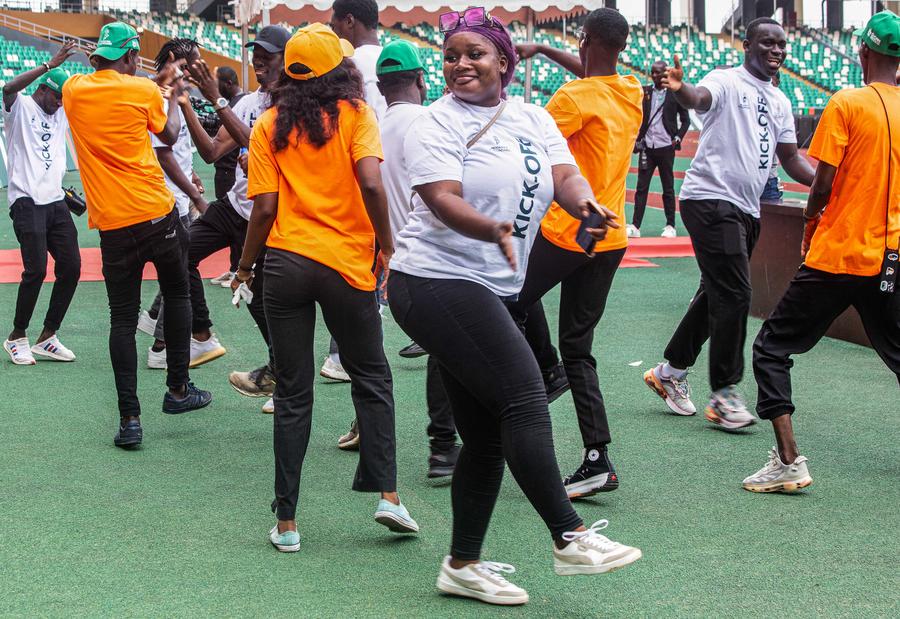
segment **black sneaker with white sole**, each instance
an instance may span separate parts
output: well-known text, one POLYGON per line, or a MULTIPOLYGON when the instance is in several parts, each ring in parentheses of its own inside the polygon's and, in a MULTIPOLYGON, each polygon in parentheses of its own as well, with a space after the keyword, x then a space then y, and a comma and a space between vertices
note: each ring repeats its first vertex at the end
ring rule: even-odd
POLYGON ((542 374, 548 399, 548 404, 553 402, 571 388, 562 362, 560 362, 549 371, 542 374))
POLYGON ((594 448, 585 450, 584 460, 579 468, 572 475, 565 477, 563 481, 568 497, 571 499, 588 497, 601 492, 608 492, 616 490, 619 485, 619 480, 612 463, 609 458, 606 447, 598 449, 594 448))

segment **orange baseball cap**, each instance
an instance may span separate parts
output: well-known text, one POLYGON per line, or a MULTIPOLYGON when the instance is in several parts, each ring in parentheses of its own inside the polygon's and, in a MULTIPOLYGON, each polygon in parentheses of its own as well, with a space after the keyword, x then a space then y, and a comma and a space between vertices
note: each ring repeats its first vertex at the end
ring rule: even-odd
POLYGON ((302 80, 316 79, 328 73, 340 65, 344 58, 353 57, 354 49, 351 43, 338 37, 330 28, 320 23, 313 23, 299 29, 288 42, 284 51, 285 72, 293 79, 302 80))

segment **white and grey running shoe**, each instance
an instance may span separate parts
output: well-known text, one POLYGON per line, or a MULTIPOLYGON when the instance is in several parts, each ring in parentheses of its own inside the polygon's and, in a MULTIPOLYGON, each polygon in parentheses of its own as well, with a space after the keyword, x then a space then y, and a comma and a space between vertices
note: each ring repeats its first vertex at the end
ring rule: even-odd
POLYGON ((689 416, 696 414, 696 408, 690 398, 691 392, 686 375, 680 379, 672 376, 665 379, 659 371, 664 364, 660 364, 644 373, 643 378, 648 387, 663 399, 671 411, 678 415, 689 416))
POLYGON ((555 574, 562 576, 571 575, 607 573, 626 566, 640 559, 643 555, 640 549, 628 546, 611 540, 598 532, 608 525, 608 520, 599 520, 585 531, 562 533, 562 539, 570 543, 561 550, 554 545, 553 549, 555 574))
POLYGON ((527 603, 529 599, 528 594, 525 590, 509 582, 503 574, 510 574, 515 572, 515 568, 507 564, 485 561, 467 565, 459 569, 455 569, 450 566, 450 558, 448 555, 443 561, 437 581, 437 588, 444 593, 474 599, 491 604, 502 605, 518 605, 527 603))
POLYGON ((705 411, 705 416, 707 420, 727 430, 734 430, 753 425, 757 419, 748 411, 743 398, 733 385, 721 389, 712 393, 710 401, 705 411))
POLYGON ((776 447, 773 447, 769 454, 769 459, 766 465, 756 473, 744 479, 742 485, 744 489, 754 492, 775 492, 794 493, 811 485, 813 480, 809 474, 807 464, 807 458, 799 456, 790 464, 783 463, 776 447))

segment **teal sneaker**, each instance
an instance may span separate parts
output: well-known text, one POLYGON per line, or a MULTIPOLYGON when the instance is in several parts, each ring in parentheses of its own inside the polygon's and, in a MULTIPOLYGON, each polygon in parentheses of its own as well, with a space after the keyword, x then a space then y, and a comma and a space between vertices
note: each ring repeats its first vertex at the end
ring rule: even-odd
POLYGON ((286 531, 279 534, 277 523, 271 530, 269 534, 269 540, 275 548, 281 552, 297 552, 300 547, 300 537, 298 531, 286 531))
POLYGON ((419 527, 415 520, 411 518, 406 508, 402 504, 396 505, 385 499, 381 499, 378 504, 374 517, 375 521, 385 526, 392 531, 396 533, 418 533, 419 527))

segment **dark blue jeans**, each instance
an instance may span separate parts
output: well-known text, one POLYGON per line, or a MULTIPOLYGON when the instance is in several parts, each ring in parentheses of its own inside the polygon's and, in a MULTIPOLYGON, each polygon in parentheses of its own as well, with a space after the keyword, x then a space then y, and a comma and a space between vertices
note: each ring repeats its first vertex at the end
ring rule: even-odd
POLYGON ((110 325, 109 348, 118 396, 119 413, 123 417, 140 415, 140 405, 137 395, 137 359, 135 335, 140 307, 142 278, 145 263, 152 262, 157 272, 159 285, 164 300, 165 336, 167 347, 167 386, 179 387, 189 382, 188 366, 191 330, 191 315, 186 252, 187 233, 175 210, 157 221, 147 221, 111 231, 100 231, 100 240, 103 271, 110 307, 110 325))
POLYGON ((390 308, 400 327, 437 360, 459 434, 463 443, 452 481, 453 532, 450 554, 460 560, 478 560, 507 462, 517 482, 554 537, 575 529, 583 523, 572 506, 563 487, 554 450, 548 403, 542 376, 532 351, 501 299, 482 285, 467 281, 423 278, 392 271, 388 281, 390 308))

